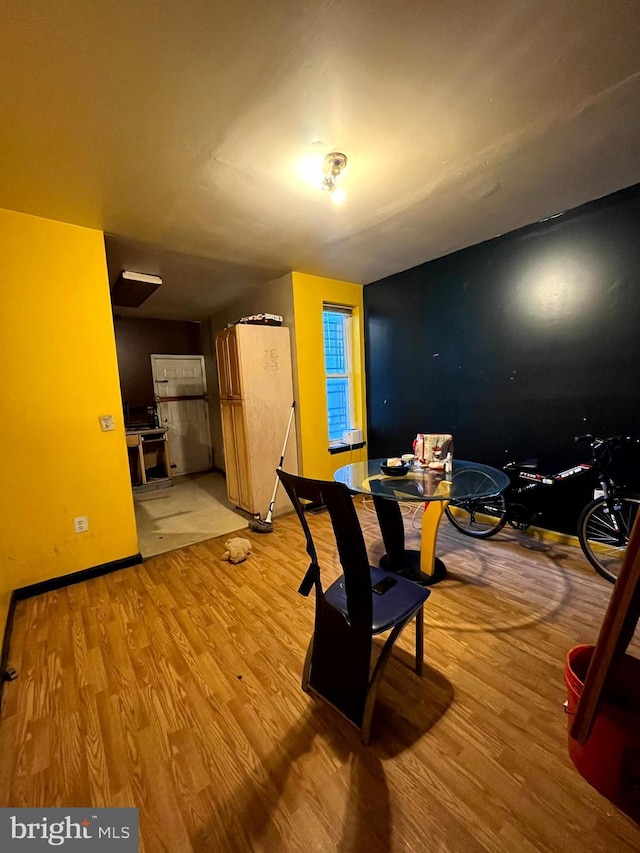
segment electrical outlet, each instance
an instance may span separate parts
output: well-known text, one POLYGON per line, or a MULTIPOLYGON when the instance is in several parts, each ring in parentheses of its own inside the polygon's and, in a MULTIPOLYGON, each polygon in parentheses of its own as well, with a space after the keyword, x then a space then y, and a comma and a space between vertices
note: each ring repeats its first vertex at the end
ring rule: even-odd
POLYGON ((99 420, 102 431, 113 431, 115 428, 114 421, 114 417, 111 415, 102 415, 104 416, 99 416, 99 420))
POLYGON ((74 517, 74 530, 75 534, 87 532, 89 528, 87 516, 74 517))

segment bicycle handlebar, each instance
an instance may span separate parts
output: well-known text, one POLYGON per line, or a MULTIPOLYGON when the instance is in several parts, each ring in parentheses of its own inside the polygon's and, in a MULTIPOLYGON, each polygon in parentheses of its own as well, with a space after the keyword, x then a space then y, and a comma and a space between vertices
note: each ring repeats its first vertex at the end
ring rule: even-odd
POLYGON ((598 445, 607 444, 618 441, 639 441, 628 435, 616 435, 605 438, 599 438, 590 434, 575 436, 574 441, 577 443, 590 443, 593 445, 598 445))
POLYGON ((615 449, 625 442, 633 442, 640 445, 640 439, 634 438, 628 435, 616 435, 605 438, 599 438, 590 434, 574 436, 574 441, 578 443, 589 443, 593 457, 593 462, 601 465, 603 456, 611 446, 615 449))

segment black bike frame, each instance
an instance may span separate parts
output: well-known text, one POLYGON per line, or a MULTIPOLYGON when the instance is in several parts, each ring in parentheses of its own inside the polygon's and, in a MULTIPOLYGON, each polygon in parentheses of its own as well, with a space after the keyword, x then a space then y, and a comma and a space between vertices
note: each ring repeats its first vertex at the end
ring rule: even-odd
POLYGON ((512 467, 506 469, 508 473, 512 473, 516 479, 526 481, 530 487, 521 487, 519 491, 513 486, 517 494, 529 489, 541 485, 552 485, 560 481, 568 480, 586 473, 594 469, 593 463, 583 463, 555 474, 551 475, 545 475, 519 468, 516 462, 512 467))
POLYGON ((595 469, 598 471, 598 478, 600 482, 600 489, 604 497, 609 498, 611 490, 603 471, 597 463, 581 463, 572 467, 550 475, 528 470, 517 463, 510 463, 503 468, 510 477, 510 485, 504 493, 507 500, 507 519, 512 523, 517 519, 523 530, 530 525, 541 514, 526 504, 518 504, 518 498, 544 486, 551 486, 587 474, 595 469), (522 510, 526 510, 526 515, 519 517, 522 510))

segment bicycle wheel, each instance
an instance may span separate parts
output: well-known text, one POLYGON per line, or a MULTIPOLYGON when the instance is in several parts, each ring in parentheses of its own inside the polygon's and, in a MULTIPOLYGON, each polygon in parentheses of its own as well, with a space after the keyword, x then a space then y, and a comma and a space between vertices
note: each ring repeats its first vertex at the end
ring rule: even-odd
POLYGON ((591 564, 600 575, 612 583, 616 581, 628 543, 629 535, 640 506, 640 498, 619 498, 607 500, 602 497, 592 501, 583 509, 578 522, 578 536, 582 550, 591 564))
POLYGON ((507 516, 506 501, 497 484, 486 472, 471 469, 459 472, 455 477, 455 493, 465 496, 451 500, 445 509, 446 516, 452 525, 463 534, 476 538, 488 538, 499 532, 505 525, 507 516), (495 489, 495 494, 486 494, 495 489))

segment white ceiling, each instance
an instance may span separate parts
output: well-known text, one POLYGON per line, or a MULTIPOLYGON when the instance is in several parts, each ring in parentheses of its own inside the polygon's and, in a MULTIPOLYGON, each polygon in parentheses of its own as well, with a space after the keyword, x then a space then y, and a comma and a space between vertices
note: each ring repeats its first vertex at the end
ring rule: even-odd
POLYGON ((105 230, 112 235, 110 265, 162 274, 165 282, 137 314, 201 320, 241 290, 294 269, 365 283, 559 212, 640 181, 640 10, 637 0, 218 0, 7 1, 0 11, 0 206, 105 230), (341 207, 300 179, 296 166, 303 157, 342 150, 349 160, 342 180, 348 197, 341 207))

